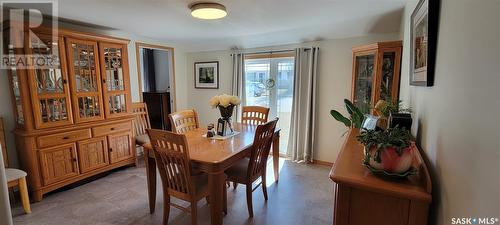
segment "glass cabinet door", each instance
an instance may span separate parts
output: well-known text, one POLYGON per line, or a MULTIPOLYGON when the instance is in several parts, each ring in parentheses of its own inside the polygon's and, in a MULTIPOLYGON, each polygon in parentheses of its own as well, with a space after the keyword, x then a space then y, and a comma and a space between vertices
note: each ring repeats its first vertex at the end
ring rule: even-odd
MULTIPOLYGON (((41 128, 72 124, 73 120, 72 116, 69 90, 65 65, 64 39, 60 36, 55 43, 51 36, 41 34, 37 34, 36 37, 31 38, 29 49, 30 54, 46 57, 53 59, 52 63, 42 66, 38 66, 33 69, 27 70, 31 81, 31 94, 34 112, 35 126, 41 128)), ((12 77, 16 80, 16 75, 12 77)))
POLYGON ((100 43, 100 55, 102 66, 103 81, 104 90, 105 112, 107 118, 120 116, 129 112, 130 102, 131 100, 129 94, 129 81, 127 51, 127 45, 104 43, 100 43))
POLYGON ((390 101, 397 100, 398 93, 399 89, 399 74, 396 74, 400 67, 399 62, 400 55, 399 51, 395 50, 393 51, 389 50, 380 53, 380 56, 379 60, 381 60, 380 73, 379 80, 377 83, 377 95, 375 101, 382 100, 390 101))
POLYGON ((354 86, 352 99, 354 104, 364 113, 369 113, 371 108, 372 96, 374 79, 374 74, 375 54, 370 54, 366 55, 361 55, 355 56, 355 69, 354 86))
POLYGON ((67 38, 67 44, 66 42, 68 55, 70 80, 72 84, 73 107, 75 112, 75 119, 77 123, 99 120, 104 118, 102 107, 103 108, 101 92, 101 79, 97 54, 97 43, 92 41, 86 41, 67 38))

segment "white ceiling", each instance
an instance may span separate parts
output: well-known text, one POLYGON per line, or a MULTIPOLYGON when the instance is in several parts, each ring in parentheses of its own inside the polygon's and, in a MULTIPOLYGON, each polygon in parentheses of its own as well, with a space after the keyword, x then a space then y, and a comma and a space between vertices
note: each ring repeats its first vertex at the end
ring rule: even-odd
POLYGON ((369 34, 399 32, 402 10, 405 4, 405 0, 214 0, 226 6, 228 13, 227 17, 219 20, 207 21, 196 19, 190 16, 189 4, 196 0, 59 0, 59 17, 113 28, 137 35, 161 41, 184 48, 189 51, 220 50, 234 47, 247 48, 296 43, 317 40, 361 36, 369 34))

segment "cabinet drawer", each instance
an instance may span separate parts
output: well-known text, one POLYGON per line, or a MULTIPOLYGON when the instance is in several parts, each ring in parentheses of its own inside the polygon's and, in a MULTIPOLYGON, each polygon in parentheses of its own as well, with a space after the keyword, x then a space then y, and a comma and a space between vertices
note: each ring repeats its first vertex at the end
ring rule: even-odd
POLYGON ((44 136, 41 136, 37 138, 37 143, 39 148, 43 148, 63 144, 75 142, 81 140, 88 139, 91 137, 90 130, 86 129, 84 130, 79 130, 66 132, 57 134, 53 134, 44 136))
POLYGON ((131 130, 131 123, 129 122, 122 122, 124 123, 119 123, 102 126, 92 128, 92 132, 94 137, 97 137, 109 135, 109 134, 119 132, 127 132, 131 130))

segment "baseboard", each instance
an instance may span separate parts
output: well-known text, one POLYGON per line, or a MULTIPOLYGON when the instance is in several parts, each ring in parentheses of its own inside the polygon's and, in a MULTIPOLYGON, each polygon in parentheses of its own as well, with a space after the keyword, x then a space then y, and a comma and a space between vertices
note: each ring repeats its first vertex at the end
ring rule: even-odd
POLYGON ((313 159, 313 164, 317 164, 318 165, 332 167, 333 165, 333 163, 325 161, 317 160, 313 159))

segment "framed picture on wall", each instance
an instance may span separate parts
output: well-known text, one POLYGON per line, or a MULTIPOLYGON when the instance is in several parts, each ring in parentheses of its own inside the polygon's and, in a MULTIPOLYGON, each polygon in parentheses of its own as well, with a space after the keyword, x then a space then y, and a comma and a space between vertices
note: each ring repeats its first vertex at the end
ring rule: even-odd
POLYGON ((411 16, 410 29, 410 85, 417 86, 433 86, 434 80, 434 74, 436 53, 438 25, 439 19, 440 0, 420 0, 411 16))
POLYGON ((217 61, 214 61, 210 62, 195 62, 194 66, 195 74, 195 88, 202 89, 218 89, 219 87, 219 62, 217 61))

